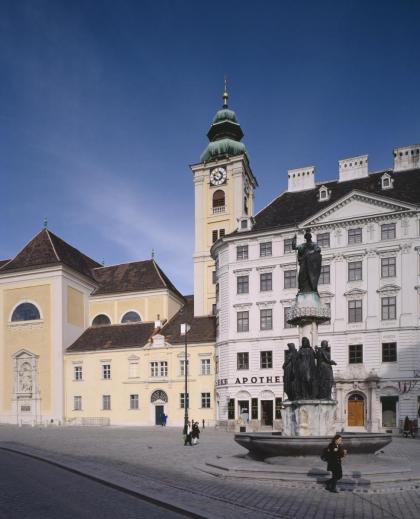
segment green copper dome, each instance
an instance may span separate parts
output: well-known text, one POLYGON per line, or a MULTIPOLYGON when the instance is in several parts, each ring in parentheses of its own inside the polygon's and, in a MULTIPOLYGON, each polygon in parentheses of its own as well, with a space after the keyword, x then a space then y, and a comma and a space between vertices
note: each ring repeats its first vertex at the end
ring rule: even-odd
POLYGON ((240 142, 244 135, 240 126, 237 120, 235 112, 229 109, 227 103, 228 95, 226 89, 223 96, 224 101, 223 108, 216 113, 211 126, 207 134, 208 139, 210 141, 206 148, 201 155, 201 162, 208 162, 219 158, 244 154, 248 155, 244 144, 240 142))

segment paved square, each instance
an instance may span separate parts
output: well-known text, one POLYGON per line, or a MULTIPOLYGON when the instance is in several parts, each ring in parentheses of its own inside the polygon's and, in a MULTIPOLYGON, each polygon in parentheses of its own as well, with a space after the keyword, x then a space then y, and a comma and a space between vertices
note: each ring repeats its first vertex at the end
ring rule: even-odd
MULTIPOLYGON (((245 454, 245 450, 236 444, 231 433, 207 428, 202 432, 199 445, 192 447, 184 447, 180 429, 171 428, 73 427, 25 428, 4 425, 0 427, 0 446, 30 453, 114 482, 181 505, 206 517, 273 517, 318 519, 325 518, 392 518, 417 519, 420 515, 420 489, 405 487, 401 490, 394 488, 390 491, 358 493, 348 491, 333 495, 325 491, 322 486, 286 485, 276 481, 247 480, 217 477, 201 472, 198 468, 206 458, 245 454)), ((420 440, 395 438, 386 449, 386 453, 406 462, 408 466, 417 467, 420 459, 420 440)))

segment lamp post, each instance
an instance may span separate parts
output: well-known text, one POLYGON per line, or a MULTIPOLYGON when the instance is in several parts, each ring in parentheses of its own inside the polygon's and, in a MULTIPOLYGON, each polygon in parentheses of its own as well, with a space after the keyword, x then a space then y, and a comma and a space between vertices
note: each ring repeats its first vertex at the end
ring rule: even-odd
POLYGON ((180 325, 180 332, 182 336, 183 334, 185 339, 184 346, 184 428, 183 433, 187 435, 188 413, 189 400, 188 395, 188 370, 187 347, 187 334, 190 329, 190 325, 184 323, 180 325))

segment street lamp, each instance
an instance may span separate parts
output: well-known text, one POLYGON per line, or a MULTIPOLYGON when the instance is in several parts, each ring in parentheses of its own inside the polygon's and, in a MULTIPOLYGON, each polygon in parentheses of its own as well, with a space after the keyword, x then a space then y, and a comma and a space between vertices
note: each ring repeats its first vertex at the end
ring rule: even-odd
POLYGON ((187 377, 188 373, 187 345, 187 334, 190 329, 190 325, 184 323, 180 325, 180 332, 182 336, 183 334, 185 338, 184 349, 184 389, 184 432, 185 436, 187 434, 188 414, 188 407, 189 403, 188 392, 188 381, 187 377))

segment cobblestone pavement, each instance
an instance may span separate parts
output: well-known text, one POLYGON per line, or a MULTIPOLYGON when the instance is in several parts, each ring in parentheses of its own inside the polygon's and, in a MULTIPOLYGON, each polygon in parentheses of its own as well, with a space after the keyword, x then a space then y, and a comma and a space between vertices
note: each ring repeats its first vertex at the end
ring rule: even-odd
MULTIPOLYGON (((386 492, 368 493, 341 492, 337 494, 328 493, 322 486, 305 488, 300 485, 287 485, 274 481, 242 480, 217 478, 201 472, 195 468, 205 459, 220 456, 243 454, 247 451, 234 443, 232 434, 212 429, 204 429, 198 446, 184 448, 180 429, 171 428, 74 427, 24 428, 2 425, 0 429, 0 446, 17 449, 35 454, 91 474, 110 479, 131 488, 137 488, 178 504, 182 502, 193 511, 199 510, 205 517, 259 518, 272 517, 300 519, 379 518, 418 519, 420 515, 420 489, 404 490, 393 488, 386 492)), ((418 467, 420 459, 420 440, 396 438, 384 449, 387 455, 394 456, 406 462, 408 466, 418 467)))

